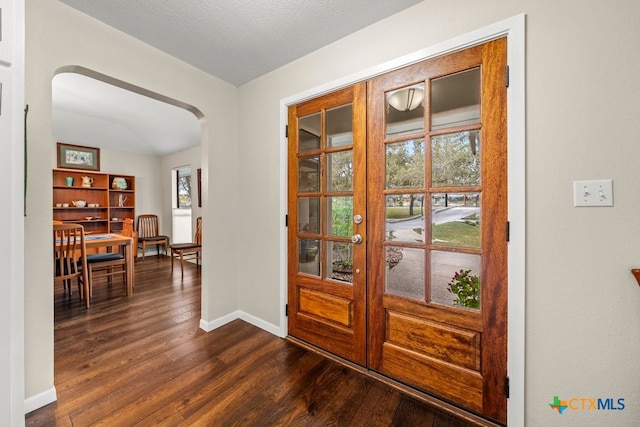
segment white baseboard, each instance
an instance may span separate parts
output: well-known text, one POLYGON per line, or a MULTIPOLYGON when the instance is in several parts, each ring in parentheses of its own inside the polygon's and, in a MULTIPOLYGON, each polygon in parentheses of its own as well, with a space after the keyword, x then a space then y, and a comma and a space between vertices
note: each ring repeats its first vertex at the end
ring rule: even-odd
POLYGON ((272 334, 282 338, 285 336, 281 328, 254 316, 239 310, 220 317, 209 322, 200 319, 200 328, 207 332, 214 330, 236 319, 240 319, 272 334))
POLYGON ((236 311, 208 322, 202 319, 200 321, 200 328, 207 332, 214 330, 232 321, 240 318, 240 311, 236 311))
POLYGON ((45 406, 57 400, 57 395, 55 387, 52 388, 29 398, 25 399, 25 414, 45 406))
POLYGON ((240 311, 239 318, 242 320, 268 332, 281 338, 283 338, 286 336, 279 327, 247 313, 240 311))

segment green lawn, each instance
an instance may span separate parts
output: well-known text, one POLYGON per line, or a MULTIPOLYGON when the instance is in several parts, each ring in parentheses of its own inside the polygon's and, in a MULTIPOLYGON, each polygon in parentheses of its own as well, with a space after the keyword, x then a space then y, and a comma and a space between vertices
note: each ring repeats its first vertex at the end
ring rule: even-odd
MULTIPOLYGON (((432 226, 433 239, 439 244, 454 246, 471 247, 476 248, 480 247, 480 227, 477 225, 473 225, 473 221, 477 219, 475 215, 471 215, 466 218, 471 223, 461 222, 451 222, 432 226)), ((395 206, 386 208, 387 219, 402 219, 410 217, 408 206, 395 206)), ((414 207, 413 215, 419 215, 423 212, 420 207, 414 207)))
MULTIPOLYGON (((409 206, 396 206, 392 207, 386 207, 387 219, 403 219, 409 217, 409 206)), ((423 213, 423 209, 419 207, 414 207, 413 215, 419 215, 423 213)))
POLYGON ((463 222, 451 222, 432 226, 433 238, 440 244, 455 246, 471 247, 476 248, 480 247, 480 227, 477 225, 473 225, 463 222))

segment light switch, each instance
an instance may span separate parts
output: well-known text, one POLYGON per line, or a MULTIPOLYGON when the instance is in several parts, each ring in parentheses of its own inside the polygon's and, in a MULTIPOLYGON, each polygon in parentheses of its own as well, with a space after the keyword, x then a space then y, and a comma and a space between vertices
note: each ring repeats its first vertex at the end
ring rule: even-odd
POLYGON ((606 180, 574 181, 574 206, 613 206, 613 200, 612 179, 606 180))

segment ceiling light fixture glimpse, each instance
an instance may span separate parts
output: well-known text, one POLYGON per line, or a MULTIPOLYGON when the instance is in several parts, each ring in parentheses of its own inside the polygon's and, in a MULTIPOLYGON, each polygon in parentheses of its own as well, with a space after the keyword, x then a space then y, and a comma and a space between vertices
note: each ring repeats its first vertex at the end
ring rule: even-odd
POLYGON ((389 93, 387 97, 388 104, 395 109, 399 111, 409 111, 418 108, 422 103, 424 99, 424 92, 422 88, 418 87, 409 87, 411 88, 400 89, 396 91, 389 93))

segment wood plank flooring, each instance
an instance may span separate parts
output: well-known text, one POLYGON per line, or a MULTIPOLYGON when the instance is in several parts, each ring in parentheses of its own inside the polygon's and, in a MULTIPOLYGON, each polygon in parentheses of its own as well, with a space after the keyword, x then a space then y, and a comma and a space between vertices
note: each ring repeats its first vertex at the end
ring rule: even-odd
POLYGON ((109 287, 104 283, 96 284, 91 309, 85 309, 78 299, 77 290, 70 298, 61 287, 55 289, 55 383, 58 401, 25 415, 26 426, 391 426, 470 426, 470 421, 445 414, 383 383, 314 352, 270 334, 239 319, 207 334, 200 329, 200 271, 194 264, 186 266, 183 281, 179 269, 170 272, 169 258, 153 256, 136 262, 136 285, 134 294, 127 298, 121 281, 116 281, 109 287))

